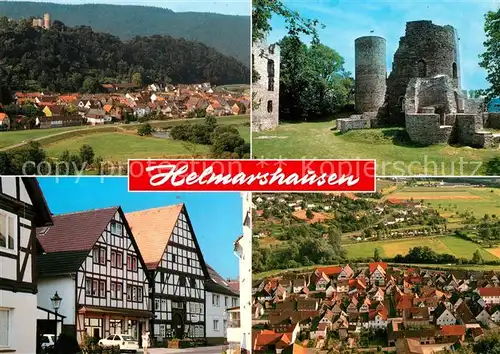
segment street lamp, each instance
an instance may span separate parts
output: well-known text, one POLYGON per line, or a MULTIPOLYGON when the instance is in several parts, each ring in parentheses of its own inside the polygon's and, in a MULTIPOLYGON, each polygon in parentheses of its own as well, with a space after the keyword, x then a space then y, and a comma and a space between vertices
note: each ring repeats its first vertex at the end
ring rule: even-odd
POLYGON ((56 290, 56 292, 55 295, 50 299, 52 303, 52 306, 55 312, 55 313, 57 317, 58 308, 59 310, 62 299, 58 294, 56 290))

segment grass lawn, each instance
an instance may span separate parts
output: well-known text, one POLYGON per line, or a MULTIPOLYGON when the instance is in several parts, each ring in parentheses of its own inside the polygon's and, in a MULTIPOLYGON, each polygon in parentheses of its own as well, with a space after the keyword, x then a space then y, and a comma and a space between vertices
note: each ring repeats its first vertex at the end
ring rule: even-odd
POLYGON ((475 243, 452 236, 444 236, 440 237, 428 237, 370 242, 361 242, 353 244, 349 244, 343 245, 347 252, 347 257, 351 259, 372 257, 377 247, 382 257, 393 257, 399 254, 406 255, 411 248, 419 246, 428 246, 438 253, 446 253, 454 255, 457 257, 471 259, 474 252, 478 249, 485 260, 499 260, 496 256, 490 253, 475 243))
MULTIPOLYGON (((99 133, 100 129, 108 130, 112 128, 129 131, 136 131, 140 124, 109 124, 111 125, 91 126, 80 126, 46 129, 40 129, 0 132, 0 148, 3 148, 30 140, 42 138, 50 138, 50 144, 52 144, 57 140, 72 139, 75 137, 68 132, 79 130, 84 130, 99 133), (52 136, 60 134, 57 138, 52 136), (62 133, 67 133, 67 135, 62 133)), ((249 115, 221 117, 217 118, 218 124, 223 125, 235 125, 243 138, 248 142, 250 141, 250 127, 249 125, 250 119, 249 115)), ((205 120, 203 118, 199 119, 183 119, 150 122, 153 127, 161 128, 172 127, 176 125, 187 123, 201 123, 205 120)), ((39 141, 44 145, 44 139, 39 141)))
POLYGON ((106 160, 119 161, 125 161, 130 158, 142 158, 191 157, 195 154, 205 154, 209 152, 209 146, 192 144, 174 140, 168 139, 149 137, 141 137, 135 134, 113 132, 109 133, 97 133, 63 140, 44 146, 49 156, 57 157, 65 150, 72 152, 77 152, 83 144, 89 144, 93 149, 96 155, 101 157, 106 160), (194 147, 191 152, 189 146, 194 147))
POLYGON ((253 133, 253 153, 256 158, 339 158, 368 158, 377 160, 377 172, 378 176, 409 175, 479 175, 484 173, 484 166, 478 169, 479 162, 484 162, 498 155, 498 151, 493 149, 476 149, 468 147, 453 147, 446 145, 438 145, 427 147, 420 147, 410 146, 399 143, 395 137, 401 135, 401 128, 392 128, 357 130, 341 134, 335 130, 335 120, 323 122, 283 123, 275 130, 253 133))

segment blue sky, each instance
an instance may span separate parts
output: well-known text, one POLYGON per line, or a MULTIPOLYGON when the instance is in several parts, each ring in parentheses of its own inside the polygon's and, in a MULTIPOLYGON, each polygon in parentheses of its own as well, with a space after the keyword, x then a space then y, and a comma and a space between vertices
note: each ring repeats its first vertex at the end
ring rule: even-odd
MULTIPOLYGON (((378 35, 387 39, 387 69, 391 69, 393 56, 398 46, 399 38, 404 35, 406 22, 417 20, 432 20, 434 24, 445 25, 452 25, 457 29, 460 41, 462 88, 467 89, 487 88, 486 73, 478 64, 479 60, 478 55, 484 52, 483 43, 485 38, 484 29, 484 14, 489 10, 497 10, 500 6, 500 0, 487 1, 479 0, 474 1, 420 0, 396 0, 392 1, 378 0, 318 0, 302 1, 284 0, 287 7, 300 13, 302 17, 307 18, 317 19, 327 27, 320 31, 320 41, 336 50, 345 58, 345 68, 354 73, 354 40, 359 36, 370 35, 370 31, 374 31, 373 35, 378 35)), ((269 37, 269 42, 275 42, 282 38, 286 33, 283 20, 274 16, 271 23, 273 30, 269 37)))
POLYGON ((112 178, 91 177, 81 178, 66 177, 62 178, 52 177, 37 178, 41 187, 50 209, 53 214, 67 213, 114 206, 121 206, 125 213, 174 204, 185 203, 206 263, 210 264, 216 271, 224 277, 238 278, 238 259, 233 252, 233 243, 242 233, 242 204, 240 193, 165 193, 161 192, 151 193, 128 193, 127 178, 116 177, 112 178))
MULTIPOLYGON (((168 8, 176 12, 208 12, 235 15, 241 15, 250 16, 251 10, 250 0, 226 0, 222 1, 206 0, 90 0, 29 0, 28 1, 41 2, 50 2, 60 4, 80 4, 97 3, 119 5, 132 5, 151 6, 168 8)), ((9 0, 12 1, 27 1, 27 0, 9 0)))

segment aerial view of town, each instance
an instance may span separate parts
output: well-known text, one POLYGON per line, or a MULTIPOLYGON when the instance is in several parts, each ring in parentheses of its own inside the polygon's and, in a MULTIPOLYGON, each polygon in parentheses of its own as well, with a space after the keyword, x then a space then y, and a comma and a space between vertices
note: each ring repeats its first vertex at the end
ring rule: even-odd
POLYGON ((191 2, 189 12, 176 12, 163 8, 98 4, 78 5, 65 5, 8 1, 0 3, 0 39, 5 45, 0 50, 0 174, 124 174, 127 170, 121 168, 129 158, 248 158, 250 150, 250 13, 231 15, 199 12, 195 2, 191 2), (233 26, 233 30, 223 34, 219 29, 233 26), (143 20, 148 21, 148 26, 136 25, 143 20))
POLYGON ((500 179, 377 179, 377 192, 369 194, 308 193, 304 194, 253 194, 253 290, 253 349, 255 353, 281 352, 286 353, 381 353, 386 352, 409 353, 495 353, 500 343, 498 328, 500 319, 500 179))
POLYGON ((500 71, 497 64, 500 59, 498 48, 500 11, 497 1, 461 1, 450 10, 448 1, 377 1, 376 6, 369 2, 361 2, 355 6, 346 1, 316 1, 300 2, 284 0, 274 2, 255 0, 253 4, 253 86, 254 102, 252 120, 253 155, 257 158, 372 158, 377 160, 377 173, 384 176, 403 175, 499 175, 499 165, 496 157, 500 141, 500 71), (441 169, 428 170, 427 161, 441 164, 441 169), (460 20, 465 13, 467 20, 460 20))

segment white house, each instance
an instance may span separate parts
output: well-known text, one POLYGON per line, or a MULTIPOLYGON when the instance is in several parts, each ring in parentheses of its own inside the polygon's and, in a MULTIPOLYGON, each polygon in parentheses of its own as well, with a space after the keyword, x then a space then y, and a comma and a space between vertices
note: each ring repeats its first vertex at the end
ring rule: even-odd
POLYGON ((35 260, 36 248, 36 227, 48 226, 52 225, 51 215, 36 179, 29 177, 0 177, 0 352, 27 353, 36 353, 37 340, 37 305, 36 264, 35 260))
POLYGON ((436 309, 434 312, 433 317, 434 320, 436 325, 441 326, 448 325, 452 325, 456 324, 457 321, 455 317, 451 312, 451 311, 444 306, 445 305, 440 304, 436 309))
POLYGON ((500 287, 492 287, 486 288, 478 288, 476 291, 484 302, 489 305, 492 304, 500 304, 500 287))
POLYGON ((227 282, 211 267, 207 265, 208 271, 211 279, 206 281, 206 316, 207 318, 206 323, 207 329, 206 333, 207 341, 210 345, 223 344, 226 340, 227 336, 228 318, 228 309, 233 309, 239 306, 239 295, 232 290, 227 282))
POLYGON ((149 293, 150 295, 148 272, 136 242, 120 207, 107 208, 59 215, 53 217, 54 222, 53 226, 37 228, 37 237, 41 250, 37 258, 39 281, 38 305, 44 308, 51 309, 50 299, 56 291, 62 299, 59 314, 65 316, 63 331, 75 335, 80 343, 85 333, 92 337, 104 338, 117 333, 129 334, 139 339, 142 330, 148 330, 151 316, 149 293), (68 237, 68 235, 78 235, 78 237, 68 237))

